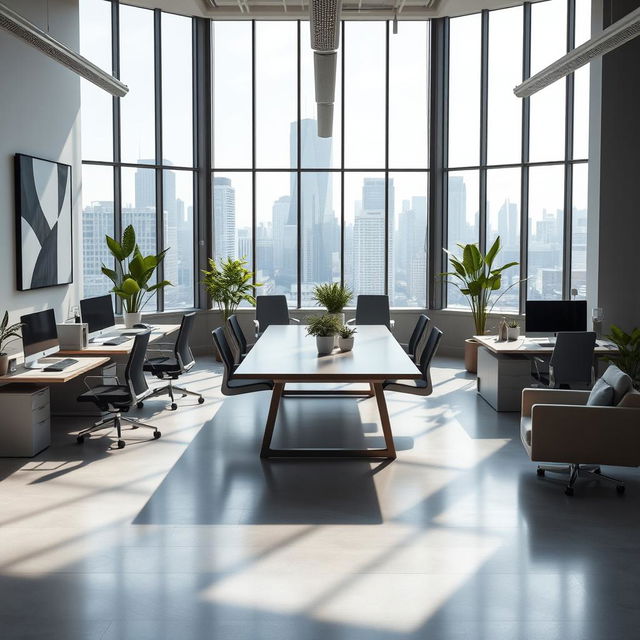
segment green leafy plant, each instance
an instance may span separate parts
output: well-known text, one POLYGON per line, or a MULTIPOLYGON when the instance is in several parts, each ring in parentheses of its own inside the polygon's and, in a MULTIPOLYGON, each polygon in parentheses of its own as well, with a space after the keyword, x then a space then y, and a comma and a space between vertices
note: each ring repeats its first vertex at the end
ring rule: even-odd
POLYGON ((255 287, 261 287, 261 283, 251 283, 255 274, 246 268, 247 263, 245 259, 234 259, 229 257, 220 260, 218 265, 214 259, 209 259, 210 269, 201 271, 204 275, 203 282, 212 300, 218 307, 223 314, 224 322, 233 314, 243 300, 254 306, 257 304, 253 294, 255 287))
POLYGON ((353 292, 347 287, 337 283, 328 283, 316 285, 313 290, 313 296, 318 306, 324 306, 328 313, 341 313, 346 305, 350 302, 353 297, 353 292))
POLYGON ((636 388, 640 388, 640 328, 634 328, 631 333, 627 333, 615 325, 612 325, 610 334, 605 337, 617 346, 619 354, 611 357, 608 360, 619 367, 622 371, 628 374, 632 379, 636 388))
POLYGON ((340 327, 339 332, 340 337, 344 339, 348 339, 352 337, 358 330, 354 327, 345 324, 340 327))
POLYGON ((506 324, 508 328, 513 328, 511 329, 519 328, 520 326, 517 320, 516 320, 511 319, 506 321, 506 324))
POLYGON ((308 324, 305 334, 316 337, 328 337, 336 335, 340 330, 342 325, 336 317, 329 314, 324 314, 320 316, 309 316, 306 320, 308 324))
POLYGON ((163 260, 169 248, 156 255, 143 256, 136 242, 136 237, 134 227, 130 224, 124 231, 120 242, 106 235, 106 243, 115 260, 115 269, 111 269, 103 264, 102 271, 113 283, 112 292, 122 299, 124 310, 129 313, 136 313, 141 311, 157 291, 167 286, 172 286, 171 282, 164 280, 152 285, 148 285, 157 267, 163 260))
POLYGON ((0 324, 0 355, 6 355, 4 350, 7 345, 14 340, 21 338, 21 335, 18 330, 22 327, 22 323, 16 323, 9 325, 9 320, 8 311, 6 311, 0 324))
POLYGON ((505 270, 518 264, 517 262, 510 262, 500 267, 494 268, 493 264, 500 249, 500 238, 499 235, 484 257, 476 244, 457 244, 462 251, 462 256, 458 257, 448 250, 444 249, 449 257, 449 261, 454 270, 440 275, 447 278, 447 282, 455 286, 467 297, 471 310, 477 336, 485 333, 487 317, 502 295, 518 283, 514 283, 508 287, 491 303, 491 295, 502 287, 502 274, 505 270))

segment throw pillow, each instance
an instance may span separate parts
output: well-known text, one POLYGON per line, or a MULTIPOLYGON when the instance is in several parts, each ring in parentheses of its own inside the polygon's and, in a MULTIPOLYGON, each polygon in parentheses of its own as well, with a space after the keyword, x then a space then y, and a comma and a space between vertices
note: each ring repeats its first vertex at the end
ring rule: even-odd
POLYGON ((601 377, 594 385, 592 389, 587 402, 587 406, 612 406, 614 399, 614 388, 606 382, 601 377))
POLYGON ((615 365, 610 365, 602 376, 602 379, 613 388, 614 392, 613 404, 618 404, 627 392, 629 392, 632 388, 632 381, 629 375, 623 372, 615 365))

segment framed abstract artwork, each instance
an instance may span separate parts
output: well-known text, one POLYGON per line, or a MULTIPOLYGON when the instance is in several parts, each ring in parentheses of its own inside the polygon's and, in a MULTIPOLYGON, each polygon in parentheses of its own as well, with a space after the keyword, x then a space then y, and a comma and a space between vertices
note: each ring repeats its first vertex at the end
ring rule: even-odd
POLYGON ((70 166, 21 154, 15 154, 16 233, 17 277, 17 289, 22 291, 67 284, 73 282, 72 205, 72 175, 70 166))

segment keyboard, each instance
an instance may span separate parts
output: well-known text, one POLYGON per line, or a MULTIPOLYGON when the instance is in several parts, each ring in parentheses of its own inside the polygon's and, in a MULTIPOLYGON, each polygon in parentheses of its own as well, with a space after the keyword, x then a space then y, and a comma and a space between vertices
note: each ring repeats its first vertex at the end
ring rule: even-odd
POLYGON ((42 369, 45 372, 59 372, 64 370, 70 366, 79 362, 75 359, 67 358, 68 359, 63 359, 48 366, 42 369))
POLYGON ((123 335, 111 338, 110 338, 103 342, 102 344, 106 346, 116 346, 124 343, 130 341, 130 337, 123 335))

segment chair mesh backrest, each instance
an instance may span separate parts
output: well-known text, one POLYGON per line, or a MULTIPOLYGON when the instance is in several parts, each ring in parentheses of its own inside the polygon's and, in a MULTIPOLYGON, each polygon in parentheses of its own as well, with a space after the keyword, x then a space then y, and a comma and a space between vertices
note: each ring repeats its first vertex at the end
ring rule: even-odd
POLYGON ((242 330, 239 323, 237 316, 234 314, 228 318, 228 324, 241 354, 247 353, 247 344, 246 339, 242 330))
POLYGON ((389 301, 387 295, 359 295, 357 299, 356 314, 356 325, 384 325, 390 328, 390 318, 389 301))
POLYGON ((175 345, 175 356, 182 369, 189 366, 195 361, 190 346, 190 338, 195 320, 196 312, 192 312, 183 315, 182 322, 175 345))
POLYGON ((415 354, 418 346, 423 336, 425 330, 430 319, 424 314, 420 314, 417 321, 408 343, 408 352, 411 354, 415 354))
POLYGON ((583 383, 589 385, 592 378, 593 356, 596 339, 596 332, 558 332, 553 353, 550 360, 550 364, 553 368, 553 377, 556 384, 573 383, 583 383))
POLYGON ((428 383, 430 383, 430 364, 436 352, 443 334, 441 330, 436 327, 433 327, 428 337, 420 359, 419 368, 422 374, 424 380, 428 383))
POLYGON ((150 330, 136 334, 134 342, 125 370, 125 380, 135 398, 139 397, 146 392, 149 388, 147 384, 143 368, 150 336, 150 330))
POLYGON ((259 324, 259 331, 262 332, 266 330, 269 325, 288 325, 290 321, 286 295, 265 295, 256 297, 256 318, 259 324))
POLYGON ((228 378, 231 378, 235 365, 234 358, 223 329, 220 326, 212 331, 214 343, 222 360, 225 369, 225 373, 228 378))

